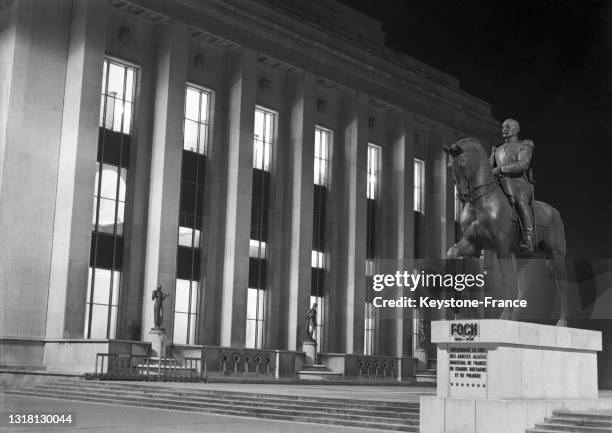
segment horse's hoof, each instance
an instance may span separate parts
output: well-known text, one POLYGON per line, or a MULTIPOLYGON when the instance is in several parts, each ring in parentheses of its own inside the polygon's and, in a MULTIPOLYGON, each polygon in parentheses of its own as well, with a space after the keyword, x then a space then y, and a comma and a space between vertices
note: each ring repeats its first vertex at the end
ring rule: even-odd
POLYGON ((568 327, 568 323, 566 319, 559 319, 556 324, 556 326, 561 327, 568 327))

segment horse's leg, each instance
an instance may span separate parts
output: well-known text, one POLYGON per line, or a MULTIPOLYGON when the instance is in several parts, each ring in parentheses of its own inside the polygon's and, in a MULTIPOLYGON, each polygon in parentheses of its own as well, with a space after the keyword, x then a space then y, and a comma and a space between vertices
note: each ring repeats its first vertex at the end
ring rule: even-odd
MULTIPOLYGON (((522 260, 516 259, 515 261, 517 280, 516 278, 517 292, 517 299, 518 301, 526 299, 526 297, 528 290, 528 284, 526 272, 526 260, 522 260)), ((512 320, 518 320, 518 317, 520 309, 518 308, 514 308, 512 314, 512 320)))
POLYGON ((560 302, 560 317, 555 325, 559 326, 568 326, 567 317, 568 312, 567 279, 567 273, 565 260, 566 254, 566 242, 563 222, 557 210, 555 210, 551 218, 551 227, 543 243, 543 248, 547 257, 547 267, 555 282, 560 302))
POLYGON ((556 256, 547 259, 547 266, 551 275, 554 280, 560 302, 560 316, 556 324, 557 326, 568 327, 567 317, 568 309, 567 286, 567 275, 566 266, 564 258, 556 256))
MULTIPOLYGON (((477 247, 464 237, 457 243, 451 246, 447 252, 447 259, 459 259, 468 258, 479 257, 481 253, 481 249, 477 247)), ((460 319, 460 314, 455 313, 455 319, 460 319)))
POLYGON ((459 242, 450 247, 446 255, 448 259, 457 259, 467 257, 480 257, 481 250, 465 238, 462 238, 459 242))
MULTIPOLYGON (((516 272, 513 258, 508 248, 502 248, 498 253, 498 260, 502 283, 505 290, 507 300, 508 299, 514 299, 513 295, 516 290, 516 272)), ((500 318, 502 320, 513 320, 513 309, 510 307, 505 307, 500 318)))

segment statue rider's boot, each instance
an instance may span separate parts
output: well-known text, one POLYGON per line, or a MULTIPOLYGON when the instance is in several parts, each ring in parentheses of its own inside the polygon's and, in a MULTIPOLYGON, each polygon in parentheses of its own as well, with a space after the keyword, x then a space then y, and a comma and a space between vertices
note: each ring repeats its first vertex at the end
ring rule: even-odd
POLYGON ((521 252, 522 251, 534 252, 534 220, 532 212, 529 204, 517 202, 517 211, 521 220, 523 229, 523 236, 520 245, 521 252))

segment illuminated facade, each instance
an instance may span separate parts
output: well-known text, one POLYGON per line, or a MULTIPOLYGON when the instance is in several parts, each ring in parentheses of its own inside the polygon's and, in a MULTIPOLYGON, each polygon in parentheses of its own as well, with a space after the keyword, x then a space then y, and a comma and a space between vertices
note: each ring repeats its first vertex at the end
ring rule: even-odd
POLYGON ((0 104, 0 204, 3 286, 2 330, 3 364, 54 365, 51 345, 61 340, 78 346, 84 357, 95 342, 147 342, 153 323, 151 292, 159 283, 170 295, 164 305, 164 323, 170 344, 300 351, 305 332, 304 312, 315 302, 319 307, 318 343, 321 352, 411 357, 412 319, 406 312, 399 325, 379 319, 367 287, 380 259, 440 258, 455 239, 455 200, 442 146, 464 136, 476 136, 489 145, 499 132, 489 105, 461 91, 458 80, 384 46, 381 24, 333 0, 308 4, 297 1, 185 1, 105 0, 36 2, 23 0, 4 6, 1 70, 4 92, 0 104))

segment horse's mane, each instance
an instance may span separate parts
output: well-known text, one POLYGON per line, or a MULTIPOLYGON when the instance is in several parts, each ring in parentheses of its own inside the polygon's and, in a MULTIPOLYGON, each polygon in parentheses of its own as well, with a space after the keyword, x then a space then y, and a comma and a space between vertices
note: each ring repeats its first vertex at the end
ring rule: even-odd
POLYGON ((452 145, 451 149, 455 148, 460 151, 454 156, 452 156, 453 152, 450 152, 449 164, 452 169, 455 182, 457 182, 456 176, 472 178, 479 170, 490 170, 489 159, 482 144, 475 138, 468 137, 459 140, 452 145), (463 161, 460 168, 458 162, 459 158, 463 161))
POLYGON ((488 159, 488 157, 482 145, 478 140, 474 138, 468 137, 469 138, 464 138, 456 142, 455 144, 462 149, 462 153, 469 153, 476 154, 479 158, 483 158, 488 159))

